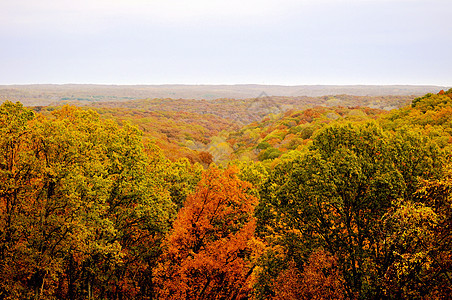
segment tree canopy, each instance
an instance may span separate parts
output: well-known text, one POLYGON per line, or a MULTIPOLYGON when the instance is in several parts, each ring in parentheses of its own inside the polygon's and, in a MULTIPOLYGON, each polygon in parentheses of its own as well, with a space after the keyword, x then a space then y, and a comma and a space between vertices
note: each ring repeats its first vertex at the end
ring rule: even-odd
POLYGON ((414 99, 411 105, 389 111, 371 108, 332 106, 344 97, 325 97, 326 106, 275 113, 240 128, 230 125, 234 121, 188 112, 148 112, 132 108, 100 108, 96 111, 73 106, 29 108, 7 101, 0 105, 0 299, 387 299, 448 299, 452 292, 452 180, 452 89, 414 99))

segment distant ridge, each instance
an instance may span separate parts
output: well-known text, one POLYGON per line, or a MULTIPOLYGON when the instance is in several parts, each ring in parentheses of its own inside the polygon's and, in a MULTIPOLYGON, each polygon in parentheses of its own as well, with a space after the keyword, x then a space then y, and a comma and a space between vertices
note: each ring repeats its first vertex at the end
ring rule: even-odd
POLYGON ((224 98, 244 99, 257 97, 263 93, 270 96, 307 96, 312 97, 328 95, 337 95, 344 94, 358 96, 383 96, 387 95, 404 96, 410 95, 415 96, 423 95, 427 93, 436 93, 443 89, 446 90, 450 87, 426 85, 299 85, 293 86, 248 84, 226 85, 193 85, 175 84, 153 85, 107 85, 85 84, 34 84, 32 85, 0 85, 0 103, 5 100, 20 101, 27 105, 47 105, 66 100, 103 102, 108 101, 125 101, 138 99, 153 98, 194 99, 198 100, 203 99, 210 100, 224 98))

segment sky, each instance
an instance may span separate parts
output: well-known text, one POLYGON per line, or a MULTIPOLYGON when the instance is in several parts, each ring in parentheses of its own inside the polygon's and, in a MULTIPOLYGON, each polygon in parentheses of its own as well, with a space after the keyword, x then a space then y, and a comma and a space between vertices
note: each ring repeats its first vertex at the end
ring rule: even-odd
POLYGON ((0 0, 0 84, 73 83, 114 84, 263 84, 296 85, 335 84, 412 84, 452 86, 452 0, 226 0, 68 0, 0 0))

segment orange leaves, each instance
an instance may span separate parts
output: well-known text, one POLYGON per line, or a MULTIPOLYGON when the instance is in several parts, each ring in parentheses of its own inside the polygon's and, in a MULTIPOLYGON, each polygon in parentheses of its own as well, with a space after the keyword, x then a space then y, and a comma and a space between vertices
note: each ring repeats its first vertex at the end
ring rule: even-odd
POLYGON ((310 256, 307 263, 304 267, 303 272, 300 272, 293 261, 289 263, 287 268, 279 275, 276 281, 275 296, 273 299, 278 300, 319 299, 345 299, 345 291, 343 287, 343 279, 338 269, 336 258, 323 250, 315 250, 310 256))
POLYGON ((255 223, 252 215, 257 199, 248 193, 252 185, 237 178, 237 169, 231 168, 224 170, 213 168, 207 170, 197 187, 196 192, 188 197, 184 208, 180 211, 174 224, 172 233, 167 237, 165 244, 166 248, 154 273, 160 299, 207 299, 228 298, 243 293, 242 288, 247 288, 247 283, 253 267, 249 265, 249 257, 252 250, 247 246, 254 234, 255 223))

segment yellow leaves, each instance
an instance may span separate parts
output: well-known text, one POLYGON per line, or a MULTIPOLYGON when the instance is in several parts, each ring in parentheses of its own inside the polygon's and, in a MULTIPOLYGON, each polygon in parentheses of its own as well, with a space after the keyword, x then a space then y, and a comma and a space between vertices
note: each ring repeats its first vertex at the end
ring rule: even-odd
MULTIPOLYGON (((42 116, 29 120, 25 119, 15 125, 20 139, 16 137, 13 152, 5 148, 5 138, 12 138, 13 131, 6 135, 0 135, 0 147, 11 155, 9 172, 15 172, 0 183, 2 194, 10 194, 8 199, 0 198, 0 220, 1 232, 10 236, 0 238, 0 248, 5 249, 0 258, 0 279, 5 279, 5 284, 0 282, 0 294, 5 285, 33 292, 33 286, 28 286, 23 278, 14 281, 15 276, 36 278, 36 282, 45 281, 44 293, 53 294, 52 286, 67 286, 67 280, 74 281, 72 293, 83 293, 85 279, 94 280, 104 289, 112 291, 112 286, 134 290, 135 279, 126 278, 130 267, 145 270, 151 262, 156 245, 168 225, 173 208, 168 195, 162 184, 163 171, 151 165, 161 163, 161 159, 150 160, 157 151, 145 153, 140 134, 136 128, 126 125, 120 129, 114 122, 102 122, 97 113, 73 107, 64 107, 54 112, 52 117, 47 118, 42 116), (10 261, 8 276, 3 273, 6 261, 10 261), (44 269, 48 271, 45 275, 39 273, 44 269), (23 265, 27 261, 33 262, 23 265)), ((0 121, 4 116, 4 104, 0 108, 0 121)), ((10 115, 19 118, 21 108, 10 115)), ((66 291, 59 291, 60 297, 66 298, 66 291)), ((2 156, 0 156, 0 168, 3 168, 2 156)))
POLYGON ((415 203, 408 201, 399 203, 397 210, 390 216, 395 230, 393 238, 397 240, 415 244, 417 240, 425 242, 433 237, 432 232, 438 222, 438 217, 434 211, 430 208, 421 203, 415 203))

